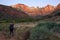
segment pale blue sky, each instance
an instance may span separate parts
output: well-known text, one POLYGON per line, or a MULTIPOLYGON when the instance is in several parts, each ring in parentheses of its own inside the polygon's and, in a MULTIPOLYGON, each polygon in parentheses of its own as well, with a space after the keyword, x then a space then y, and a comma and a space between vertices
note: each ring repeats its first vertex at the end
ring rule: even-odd
POLYGON ((38 7, 46 6, 48 4, 54 5, 54 6, 60 3, 60 0, 0 0, 0 4, 9 5, 14 5, 19 3, 28 5, 29 6, 40 6, 38 7))

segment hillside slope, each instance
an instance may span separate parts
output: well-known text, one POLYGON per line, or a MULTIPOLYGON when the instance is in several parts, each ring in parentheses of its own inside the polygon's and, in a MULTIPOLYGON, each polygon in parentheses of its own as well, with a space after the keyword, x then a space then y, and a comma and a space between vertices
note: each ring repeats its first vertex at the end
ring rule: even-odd
POLYGON ((27 18, 28 16, 26 13, 20 10, 17 10, 9 6, 1 5, 0 6, 0 20, 5 20, 6 18, 6 20, 10 19, 23 18, 27 18))

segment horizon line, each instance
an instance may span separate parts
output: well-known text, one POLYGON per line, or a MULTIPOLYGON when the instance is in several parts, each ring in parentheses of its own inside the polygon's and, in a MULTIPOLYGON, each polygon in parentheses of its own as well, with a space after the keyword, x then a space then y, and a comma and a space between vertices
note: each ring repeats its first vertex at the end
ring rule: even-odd
POLYGON ((59 3, 55 5, 50 4, 46 4, 45 6, 30 6, 26 4, 22 3, 18 3, 9 5, 4 4, 0 4, 1 5, 12 6, 17 4, 21 4, 25 5, 29 7, 43 7, 48 6, 46 5, 56 6, 60 4, 60 3, 59 3))

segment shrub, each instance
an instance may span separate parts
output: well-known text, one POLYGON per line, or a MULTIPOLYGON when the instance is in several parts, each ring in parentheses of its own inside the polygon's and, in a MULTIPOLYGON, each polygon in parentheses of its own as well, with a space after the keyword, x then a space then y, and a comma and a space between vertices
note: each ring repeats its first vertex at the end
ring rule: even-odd
POLYGON ((0 32, 7 38, 9 38, 9 23, 0 23, 0 32))
POLYGON ((0 23, 0 24, 0 31, 9 31, 9 27, 8 29, 9 25, 10 24, 0 23))
MULTIPOLYGON (((58 24, 54 22, 47 22, 45 23, 39 23, 36 27, 31 30, 31 34, 29 40, 52 40, 51 37, 53 34, 54 29, 53 31, 52 29, 59 27, 60 27, 59 24, 58 24)), ((56 38, 55 37, 55 39, 56 39, 56 38)), ((53 40, 54 40, 54 39, 53 38, 53 40)))

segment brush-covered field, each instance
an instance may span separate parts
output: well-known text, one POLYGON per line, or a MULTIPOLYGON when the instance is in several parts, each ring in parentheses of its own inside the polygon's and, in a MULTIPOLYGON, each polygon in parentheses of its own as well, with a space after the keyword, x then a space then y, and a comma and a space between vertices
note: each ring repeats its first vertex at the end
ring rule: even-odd
POLYGON ((39 22, 25 22, 21 23, 23 22, 19 23, 14 23, 14 32, 13 36, 10 36, 9 31, 9 27, 11 23, 0 23, 0 40, 60 40, 60 23, 58 22, 48 22, 44 21, 46 22, 42 21, 37 21, 39 22))

